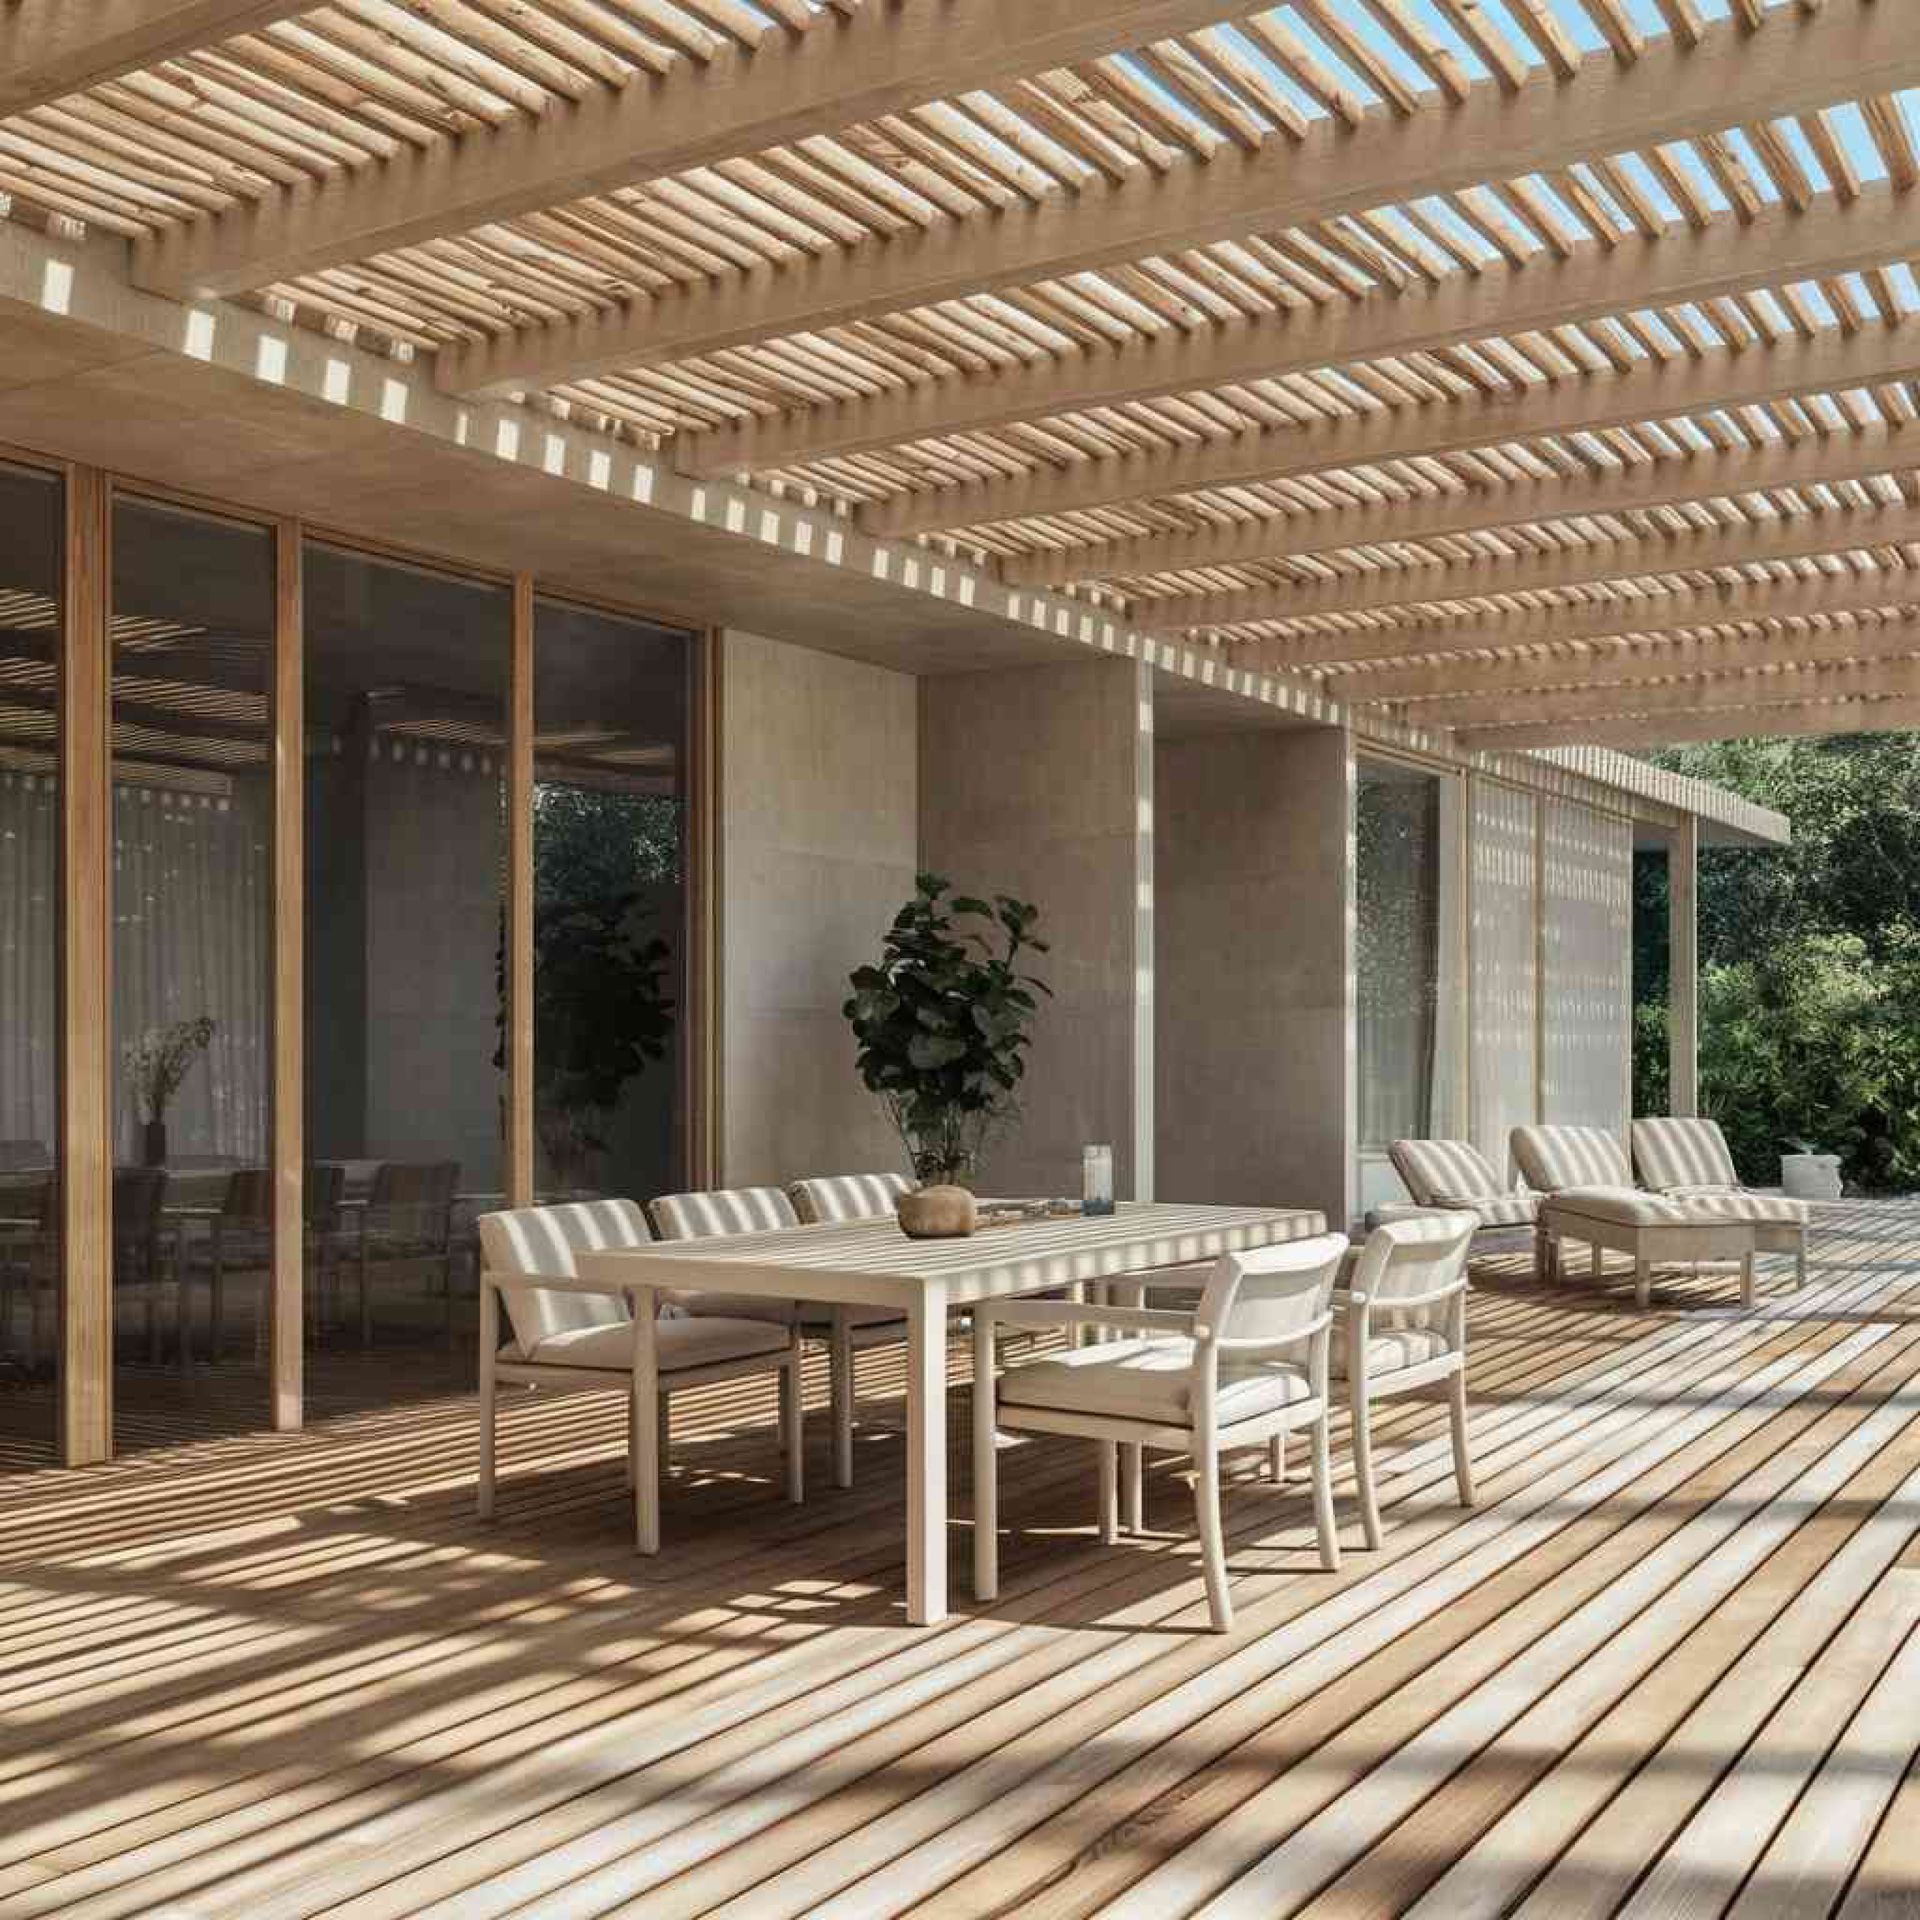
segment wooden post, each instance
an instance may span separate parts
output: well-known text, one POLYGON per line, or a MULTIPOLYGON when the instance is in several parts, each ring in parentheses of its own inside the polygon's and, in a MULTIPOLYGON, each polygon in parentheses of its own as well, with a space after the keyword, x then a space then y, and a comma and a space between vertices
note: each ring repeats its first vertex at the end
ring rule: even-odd
POLYGON ((273 1222, 269 1342, 271 1419, 275 1430, 296 1430, 303 1424, 305 1243, 304 1170, 304 819, 305 785, 304 654, 301 532, 297 522, 283 519, 275 526, 275 622, 273 668, 273 1059, 272 1106, 273 1222))
POLYGON ((721 737, 724 633, 715 627, 693 639, 689 693, 686 798, 687 835, 685 853, 687 913, 686 1003, 680 1089, 685 1148, 681 1177, 694 1188, 724 1184, 724 1081, 721 1070, 723 996, 720 992, 722 857, 719 741, 721 737))
POLYGON ((60 1247, 59 1288, 59 1449, 64 1465, 87 1465, 110 1460, 113 1449, 113 1376, 112 1205, 114 1102, 111 967, 112 776, 111 771, 111 643, 108 619, 110 482, 100 470, 75 466, 67 471, 59 735, 61 866, 59 1016, 60 1247))
POLYGON ((507 803, 508 818, 507 931, 507 1089, 506 1192, 509 1206, 528 1206, 534 1199, 533 890, 534 696, 534 576, 519 572, 513 580, 509 693, 507 803))
POLYGON ((1670 974, 1669 1033, 1669 1111, 1676 1116, 1693 1116, 1699 1112, 1698 1069, 1698 958, 1697 898, 1698 819, 1689 813, 1671 835, 1669 857, 1669 956, 1670 974))

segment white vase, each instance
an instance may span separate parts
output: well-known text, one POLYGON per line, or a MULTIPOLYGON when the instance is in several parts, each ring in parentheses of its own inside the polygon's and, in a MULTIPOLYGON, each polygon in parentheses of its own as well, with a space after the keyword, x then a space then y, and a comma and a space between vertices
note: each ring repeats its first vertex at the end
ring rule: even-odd
POLYGON ((1840 1156, 1832 1154, 1797 1153, 1781 1155, 1781 1185, 1787 1197, 1810 1200, 1837 1200, 1842 1197, 1843 1187, 1840 1171, 1840 1156))

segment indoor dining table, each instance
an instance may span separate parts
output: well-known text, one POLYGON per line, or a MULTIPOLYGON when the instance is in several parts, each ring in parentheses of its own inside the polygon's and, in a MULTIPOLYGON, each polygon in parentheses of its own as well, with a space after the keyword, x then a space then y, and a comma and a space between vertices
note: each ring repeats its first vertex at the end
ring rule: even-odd
MULTIPOLYGON (((1305 1209, 1124 1203, 1107 1216, 1067 1215, 985 1225, 966 1239, 912 1240, 889 1218, 672 1242, 578 1256, 581 1278, 618 1287, 630 1300, 636 1323, 634 1405, 653 1406, 658 1366, 651 1332, 660 1290, 688 1289, 897 1310, 907 1324, 907 1618, 915 1625, 935 1624, 947 1614, 947 1334, 950 1309, 1192 1263, 1325 1232, 1324 1215, 1305 1209)), ((656 1424, 651 1417, 634 1421, 636 1539, 643 1554, 659 1550, 659 1459, 656 1424)))

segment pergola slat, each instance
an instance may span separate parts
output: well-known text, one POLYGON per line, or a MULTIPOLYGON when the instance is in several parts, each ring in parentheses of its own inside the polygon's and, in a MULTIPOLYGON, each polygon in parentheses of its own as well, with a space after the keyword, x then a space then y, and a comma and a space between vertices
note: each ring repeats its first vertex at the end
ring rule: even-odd
POLYGON ((1588 516, 1641 511, 1746 493, 1867 478, 1920 464, 1920 425, 1906 422, 1814 437, 1798 444, 1768 443, 1497 487, 1476 487, 1341 509, 1245 519, 1232 524, 1003 557, 999 570, 1009 584, 1050 587, 1075 581, 1278 560, 1297 555, 1588 516))
POLYGON ((1783 619, 1897 606, 1920 596, 1920 568, 1896 568, 1836 577, 1671 592, 1581 606, 1558 605, 1522 614, 1389 623, 1307 636, 1299 640, 1250 642, 1237 657, 1240 664, 1276 671, 1297 671, 1317 665, 1480 653, 1556 642, 1619 639, 1767 618, 1783 619))
POLYGON ((1160 455, 1082 461, 1005 478, 894 496, 867 506, 859 516, 865 532, 895 536, 964 528, 1396 459, 1465 450, 1529 436, 1574 433, 1920 375, 1920 319, 1741 348, 1718 348, 1687 358, 1645 363, 1628 373, 1565 380, 1498 396, 1388 409, 1241 434, 1160 455))
POLYGON ((134 267, 137 284, 179 297, 234 293, 556 205, 886 116, 908 106, 1204 25, 1232 10, 1232 0, 978 0, 966 8, 886 5, 823 14, 801 34, 770 37, 750 52, 730 43, 698 70, 676 70, 596 94, 566 110, 520 119, 434 150, 331 179, 317 191, 287 192, 190 227, 172 227, 139 246, 134 267))
POLYGON ((11 116, 186 52, 258 29, 302 10, 310 0, 64 0, 17 0, 0 9, 0 116, 11 116))
POLYGON ((907 441, 1037 420, 1081 409, 1282 376, 1338 363, 1425 351, 1488 332, 1506 334, 1851 271, 1913 252, 1919 211, 1903 192, 1879 184, 1850 202, 1822 194, 1802 214, 1780 204, 1746 224, 1722 220, 1700 231, 1684 226, 1611 246, 1583 240, 1564 258, 1544 256, 1519 268, 1496 262, 1477 274, 1452 273, 1439 286, 1401 293, 1381 287, 1360 300, 1278 311, 1232 326, 1188 331, 1178 327, 1111 347, 1023 363, 982 380, 949 378, 683 437, 675 455, 682 472, 704 476, 777 468, 907 441))
POLYGON ((1904 731, 1920 728, 1920 696, 1875 699, 1839 699, 1804 704, 1734 709, 1721 712, 1634 716, 1579 722, 1544 722, 1533 725, 1462 732, 1455 739, 1465 750, 1481 752, 1514 752, 1575 745, 1604 746, 1624 750, 1762 736, 1781 738, 1823 736, 1880 731, 1904 731))
POLYGON ((1769 560, 1787 560, 1920 540, 1920 507, 1903 505, 1866 510, 1782 515, 1761 522, 1640 540, 1601 540, 1508 559, 1439 566, 1382 567, 1329 580, 1138 601, 1131 612, 1134 625, 1157 632, 1375 610, 1667 575, 1769 560))
MULTIPOLYGON (((656 296, 636 295, 621 311, 443 349, 441 383, 454 392, 534 387, 735 347, 799 330, 819 330, 895 310, 1347 214, 1691 135, 1696 131, 1897 90, 1920 80, 1920 40, 1900 11, 1874 0, 1835 0, 1817 13, 1779 13, 1758 35, 1717 22, 1691 51, 1665 40, 1624 70, 1607 51, 1589 55, 1575 79, 1506 89, 1495 81, 1478 82, 1456 106, 1425 109, 1405 118, 1378 107, 1353 131, 1337 115, 1310 125, 1299 140, 1272 138, 1256 151, 1225 147, 1203 165, 1181 163, 1005 210, 1000 216, 815 259, 772 274, 739 276, 656 296)), ((148 284, 196 284, 191 276, 165 276, 148 284)))

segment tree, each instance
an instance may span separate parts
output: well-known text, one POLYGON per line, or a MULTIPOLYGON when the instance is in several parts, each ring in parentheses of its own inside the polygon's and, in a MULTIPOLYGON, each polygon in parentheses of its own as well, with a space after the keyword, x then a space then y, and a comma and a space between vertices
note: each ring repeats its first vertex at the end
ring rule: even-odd
MULTIPOLYGON (((1875 1190, 1920 1185, 1920 735, 1884 734, 1786 741, 1742 741, 1660 752, 1658 763, 1718 784, 1788 815, 1795 837, 1788 849, 1703 848, 1699 880, 1702 1104, 1725 1128, 1743 1174, 1756 1180, 1776 1177, 1778 1153, 1799 1140, 1841 1154, 1848 1179, 1875 1190)), ((1666 863, 1655 858, 1636 869, 1636 1108, 1644 1113, 1664 1111, 1666 863)))

